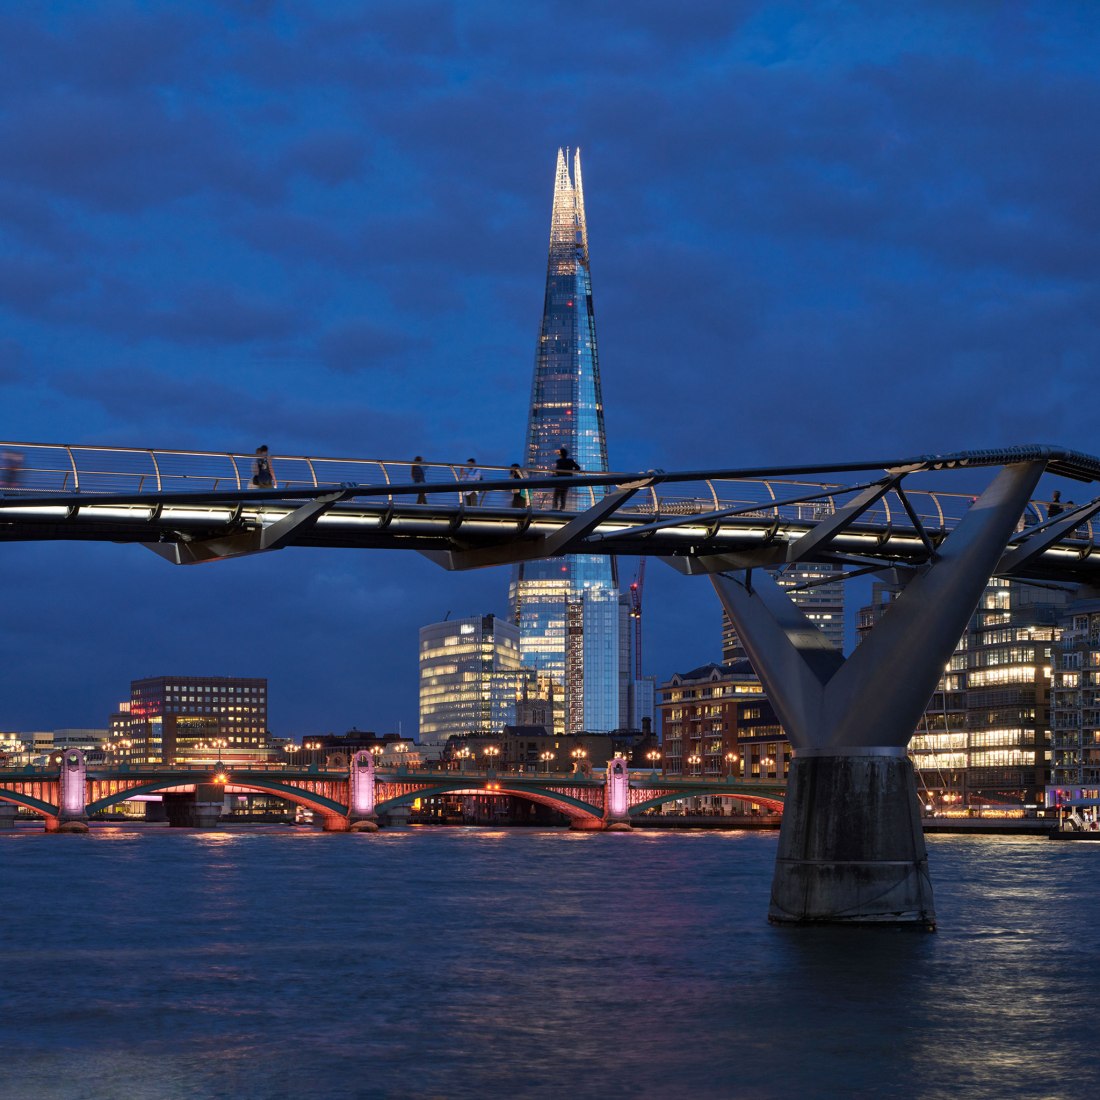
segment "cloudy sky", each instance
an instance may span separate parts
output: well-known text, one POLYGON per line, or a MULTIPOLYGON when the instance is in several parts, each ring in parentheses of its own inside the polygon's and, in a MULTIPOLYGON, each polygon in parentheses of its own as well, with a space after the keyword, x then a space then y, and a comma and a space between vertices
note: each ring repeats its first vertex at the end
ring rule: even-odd
MULTIPOLYGON (((0 7, 0 439, 250 451, 266 441, 275 453, 510 462, 521 454, 543 285, 556 148, 581 146, 611 466, 622 470, 844 460, 1037 441, 1097 452, 1095 367, 1100 345, 1100 76, 1100 8, 1090 0, 869 2, 353 2, 11 3, 0 7)), ((417 555, 291 550, 200 569, 175 569, 138 547, 9 544, 0 548, 0 730, 102 725, 134 677, 180 672, 269 676, 274 733, 416 727, 416 629, 443 616, 505 611, 507 571, 448 576, 417 555)), ((719 611, 710 587, 652 565, 646 582, 647 664, 660 678, 719 657, 719 611)))

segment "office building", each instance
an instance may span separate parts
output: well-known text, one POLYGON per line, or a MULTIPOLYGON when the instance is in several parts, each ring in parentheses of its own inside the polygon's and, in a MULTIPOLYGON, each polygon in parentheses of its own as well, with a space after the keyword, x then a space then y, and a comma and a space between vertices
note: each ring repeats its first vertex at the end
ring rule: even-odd
POLYGON ((423 627, 419 633, 419 739, 423 745, 439 745, 456 736, 499 734, 505 726, 515 724, 517 700, 538 690, 533 674, 521 664, 519 631, 513 624, 491 614, 449 620, 423 627))
MULTIPOLYGON (((554 467, 560 448, 565 448, 586 473, 606 472, 608 466, 579 149, 574 155, 572 176, 566 152, 558 150, 544 307, 537 347, 524 464, 529 471, 550 472, 554 467)), ((608 731, 620 726, 620 691, 619 596, 614 559, 593 555, 573 555, 517 565, 510 588, 510 601, 519 631, 523 663, 554 683, 553 732, 608 731)), ((566 509, 580 509, 603 495, 603 489, 570 491, 566 509)), ((552 506, 552 494, 547 490, 535 499, 540 508, 552 506)))
MULTIPOLYGON (((1051 742, 1050 692, 1054 649, 1068 598, 1066 592, 995 577, 990 581, 941 678, 908 748, 917 774, 918 793, 929 812, 953 812, 984 808, 1024 810, 1042 803, 1050 764, 1051 742)), ((885 586, 875 585, 872 604, 860 610, 858 628, 861 639, 888 610, 892 594, 885 586)))
POLYGON ((132 681, 128 715, 121 709, 111 717, 111 730, 116 758, 123 762, 146 764, 184 764, 223 761, 231 763, 268 759, 267 700, 267 679, 260 678, 166 675, 132 681))
POLYGON ((1060 642, 1055 646, 1051 696, 1051 774, 1046 793, 1046 805, 1064 807, 1093 823, 1097 820, 1100 797, 1100 599, 1075 600, 1066 610, 1060 642))

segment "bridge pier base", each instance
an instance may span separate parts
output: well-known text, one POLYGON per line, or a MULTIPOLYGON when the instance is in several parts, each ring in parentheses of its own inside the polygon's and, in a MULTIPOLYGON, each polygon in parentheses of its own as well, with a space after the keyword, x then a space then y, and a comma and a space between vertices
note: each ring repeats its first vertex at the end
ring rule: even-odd
POLYGON ((341 815, 335 814, 324 814, 322 817, 322 827, 324 832, 349 832, 351 827, 347 818, 341 815))
POLYGON ((205 785, 197 785, 196 794, 167 793, 163 797, 164 812, 170 827, 197 828, 216 828, 224 808, 224 797, 221 786, 205 785))
POLYGON ((605 827, 605 821, 594 817, 586 817, 584 818, 573 818, 570 822, 570 830, 575 831, 603 831, 605 827))
POLYGON ((376 832, 380 829, 377 821, 371 818, 362 818, 349 821, 349 829, 353 832, 376 832))
POLYGON ((14 803, 0 802, 0 830, 14 829, 18 808, 14 803))
POLYGON ((781 827, 768 920, 774 923, 902 924, 928 931, 935 929, 934 904, 912 764, 904 755, 795 756, 789 772, 787 802, 781 827))

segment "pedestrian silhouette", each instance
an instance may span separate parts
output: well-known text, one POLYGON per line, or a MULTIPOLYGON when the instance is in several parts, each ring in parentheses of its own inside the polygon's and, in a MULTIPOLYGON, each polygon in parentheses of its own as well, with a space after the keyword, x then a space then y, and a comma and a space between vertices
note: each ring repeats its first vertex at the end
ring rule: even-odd
MULTIPOLYGON (((459 477, 461 481, 468 483, 475 483, 481 481, 481 472, 476 467, 476 459, 472 457, 467 460, 467 464, 463 467, 459 477)), ((467 506, 476 506, 478 502, 478 493, 475 488, 474 490, 466 492, 464 500, 467 506)))
POLYGON ((1062 514, 1065 510, 1060 498, 1060 490, 1054 490, 1052 494, 1052 498, 1047 508, 1047 512, 1048 520, 1054 518, 1058 515, 1062 514))
POLYGON ((251 481, 252 488, 270 489, 275 487, 274 475, 269 457, 267 445, 261 445, 256 450, 253 462, 253 471, 251 481))
MULTIPOLYGON (((583 470, 574 459, 570 457, 567 448, 561 447, 558 453, 559 457, 555 463, 554 472, 554 477, 569 478, 576 472, 583 470)), ((553 502, 554 510, 563 511, 566 507, 568 488, 564 485, 554 489, 553 502)))
MULTIPOLYGON (((528 491, 520 486, 513 489, 511 505, 514 508, 526 508, 528 504, 528 491)), ((513 463, 510 468, 510 477, 513 479, 522 480, 524 475, 518 463, 513 463)))
POLYGON ((5 451, 0 456, 0 489, 13 489, 19 487, 23 473, 24 455, 18 451, 5 451))
MULTIPOLYGON (((422 456, 417 455, 411 468, 411 479, 416 484, 422 484, 426 481, 424 468, 421 464, 423 460, 422 456)), ((427 504, 426 495, 422 492, 416 498, 416 504, 427 504)))

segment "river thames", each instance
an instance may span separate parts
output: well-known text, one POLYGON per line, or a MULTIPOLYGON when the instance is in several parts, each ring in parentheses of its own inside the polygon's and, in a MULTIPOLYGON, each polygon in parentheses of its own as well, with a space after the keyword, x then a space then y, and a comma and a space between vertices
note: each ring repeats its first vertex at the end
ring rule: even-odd
POLYGON ((144 827, 101 827, 85 838, 20 829, 0 835, 3 893, 2 1096, 38 1100, 506 1097, 1086 1097, 1100 1082, 1100 961, 1096 887, 1100 845, 1021 838, 929 837, 939 932, 774 928, 765 922, 776 834, 695 832, 573 833, 562 830, 394 829, 375 835, 334 835, 294 828, 248 827, 206 832, 144 827))

